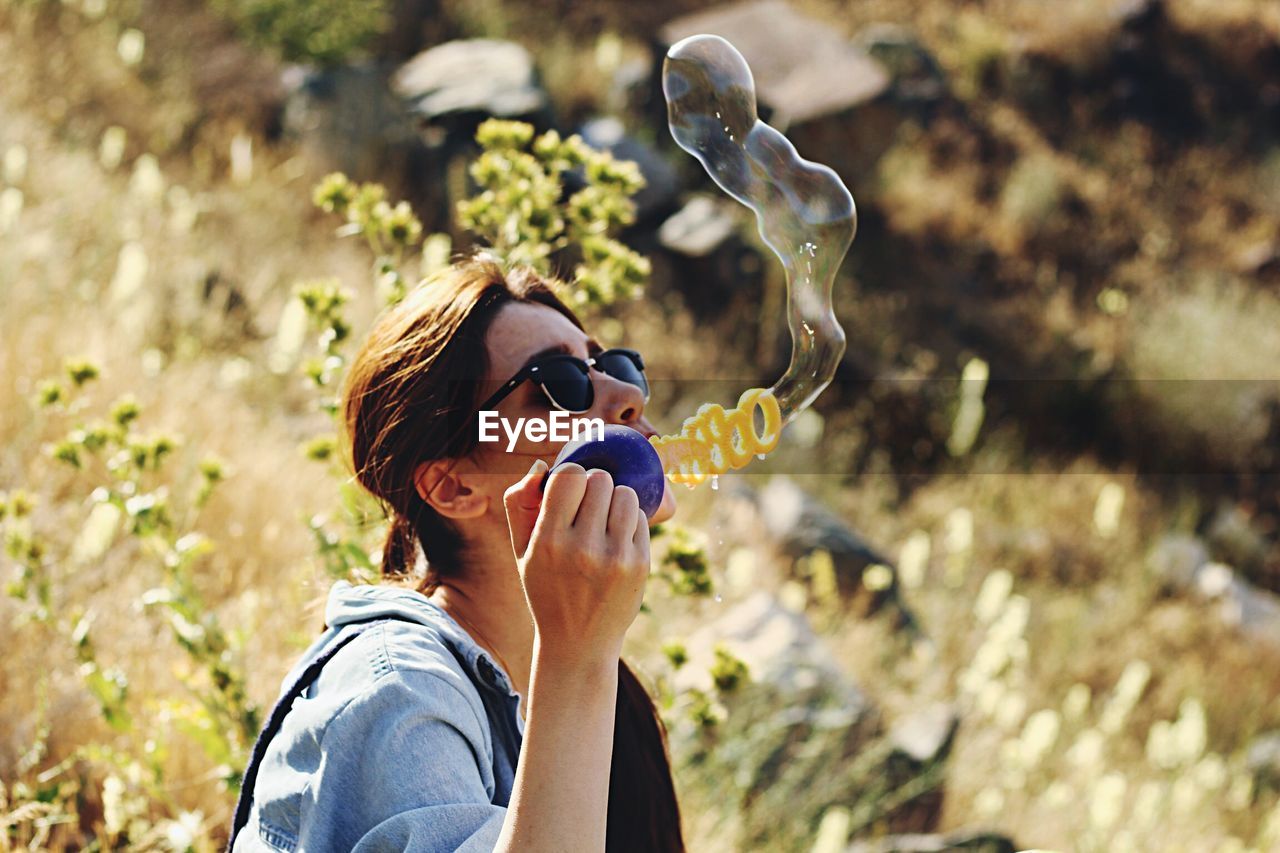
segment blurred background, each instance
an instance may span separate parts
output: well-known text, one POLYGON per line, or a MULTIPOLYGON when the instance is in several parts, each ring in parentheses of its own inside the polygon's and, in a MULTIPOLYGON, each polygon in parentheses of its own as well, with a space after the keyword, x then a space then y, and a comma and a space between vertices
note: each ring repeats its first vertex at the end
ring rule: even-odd
MULTIPOLYGON (((588 301, 583 310, 600 337, 641 349, 658 384, 649 416, 667 433, 706 400, 729 405, 746 386, 770 384, 786 368, 785 279, 747 211, 719 191, 668 134, 659 72, 666 47, 695 32, 728 37, 754 70, 762 117, 843 178, 858 202, 859 230, 834 291, 849 345, 833 383, 766 461, 681 496, 680 524, 655 538, 655 578, 627 649, 664 707, 690 850, 1280 850, 1280 6, 1269 0, 768 0, 727 4, 666 0, 0 0, 0 520, 5 538, 0 636, 0 849, 216 849, 224 840, 245 751, 285 672, 322 626, 322 598, 334 577, 373 577, 380 519, 344 479, 328 410, 346 359, 383 302, 477 240, 456 210, 477 191, 478 127, 489 117, 524 122, 636 163, 645 182, 617 238, 648 263, 642 295, 588 301), (315 186, 340 171, 370 219, 312 202, 315 186)), ((556 254, 549 268, 571 278, 574 263, 556 254)))

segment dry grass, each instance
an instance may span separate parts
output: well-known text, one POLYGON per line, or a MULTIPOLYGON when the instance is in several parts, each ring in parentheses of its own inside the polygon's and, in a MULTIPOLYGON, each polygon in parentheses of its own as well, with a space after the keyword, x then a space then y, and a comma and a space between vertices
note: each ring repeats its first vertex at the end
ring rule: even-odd
MULTIPOLYGON (((312 606, 325 590, 302 518, 333 506, 333 478, 299 452, 298 443, 327 427, 295 375, 276 375, 264 367, 275 324, 295 279, 334 273, 359 283, 368 263, 309 211, 311 176, 296 161, 259 147, 253 182, 234 186, 224 171, 199 168, 226 155, 221 151, 173 153, 156 169, 131 136, 118 168, 100 163, 98 136, 79 137, 24 100, 39 90, 40 55, 22 43, 21 25, 0 39, 0 57, 15 78, 0 94, 0 154, 20 152, 27 165, 5 185, 22 193, 22 210, 0 238, 0 464, 0 489, 28 489, 37 503, 32 523, 54 554, 66 554, 84 519, 94 471, 78 477, 50 458, 46 449, 81 417, 37 410, 32 398, 41 379, 59 375, 66 359, 90 359, 103 370, 82 398, 87 412, 99 412, 126 393, 139 400, 142 431, 180 436, 182 446, 170 464, 174 492, 195 488, 197 462, 208 454, 224 459, 229 478, 203 510, 185 521, 216 541, 216 551, 199 563, 197 582, 205 600, 240 643, 236 656, 249 672, 252 696, 265 703, 320 620, 312 606), (120 272, 122 251, 146 257, 146 272, 133 287, 120 272), (242 308, 226 311, 227 288, 206 294, 206 281, 212 276, 234 287, 242 308)), ((127 672, 131 710, 142 725, 124 737, 107 731, 83 685, 67 637, 23 620, 24 604, 0 598, 0 628, 8 652, 0 666, 0 689, 7 699, 0 743, 0 776, 10 781, 42 722, 50 726, 45 767, 93 742, 139 747, 145 737, 171 749, 165 777, 176 808, 200 810, 213 825, 222 826, 230 805, 198 748, 175 729, 175 711, 193 699, 181 681, 190 665, 157 615, 142 612, 140 595, 163 580, 159 565, 125 536, 89 565, 53 564, 55 618, 73 621, 77 613, 91 613, 99 661, 127 672), (47 694, 47 718, 36 715, 37 698, 47 694)), ((58 66, 68 77, 122 89, 121 100, 100 106, 112 122, 145 130, 154 93, 122 67, 102 32, 74 29, 79 55, 58 66)))
MULTIPOLYGON (((5 5, 0 19, 0 57, 9 77, 0 92, 0 156, 22 149, 27 167, 0 188, 21 191, 21 209, 0 240, 0 489, 27 488, 36 497, 35 525, 59 554, 75 539, 86 510, 87 481, 49 459, 45 449, 71 422, 30 404, 38 383, 72 357, 88 357, 104 369, 84 399, 99 407, 129 392, 140 400, 144 430, 180 433, 173 487, 190 488, 198 458, 213 453, 227 462, 229 479, 190 524, 214 538, 218 549, 199 563, 200 592, 238 640, 252 695, 263 704, 317 626, 324 587, 303 517, 333 507, 337 484, 297 446, 326 425, 294 378, 265 367, 278 320, 294 280, 332 274, 353 285, 367 280, 367 260, 308 209, 312 172, 287 149, 273 150, 255 136, 252 178, 233 183, 228 169, 231 140, 246 129, 193 101, 202 85, 177 48, 157 47, 156 65, 122 66, 111 28, 72 17, 59 37, 5 5), (112 169, 99 160, 103 133, 111 125, 126 129, 122 162, 112 169), (124 247, 148 264, 137 290, 118 272, 124 247), (53 54, 35 39, 58 38, 53 54)), ((1277 809, 1275 792, 1242 798, 1240 761, 1249 736, 1279 726, 1280 654, 1245 641, 1186 600, 1160 598, 1142 569, 1147 550, 1164 531, 1186 527, 1184 512, 1127 475, 1080 460, 1066 469, 936 478, 902 502, 893 476, 811 477, 805 482, 893 556, 918 531, 932 544, 924 575, 905 592, 935 643, 933 657, 904 661, 878 622, 860 623, 828 601, 813 600, 809 611, 852 676, 894 717, 934 698, 956 703, 966 714, 947 780, 947 828, 987 822, 1020 842, 1064 849, 1232 849, 1266 849, 1261 827, 1277 809), (1020 608, 1005 601, 981 618, 973 610, 985 583, 1003 570, 1028 610, 1027 623, 1007 641, 1008 666, 980 680, 971 674, 1002 615, 1020 608), (1171 769, 1156 765, 1146 751, 1151 730, 1177 717, 1188 699, 1204 709, 1204 747, 1171 769), (1151 666, 1140 700, 1111 731, 1096 737, 1108 699, 1134 660, 1151 666), (1028 719, 1049 708, 1059 716, 1060 734, 1028 763, 1028 719), (1118 526, 1105 536, 1093 522, 1100 493, 1110 482, 1125 495, 1118 526), (960 508, 971 513, 973 538, 966 546, 954 535, 960 508), (1074 715, 1069 704, 1086 690, 1093 703, 1074 715), (1111 799, 1134 818, 1108 820, 1111 799)), ((1063 193, 1082 198, 1088 216, 1115 232, 1155 231, 1181 246, 1182 256, 1153 243, 1097 286, 1132 293, 1127 320, 1065 298, 1055 304, 1045 328, 1079 337, 1142 376, 1255 378, 1280 361, 1277 301, 1242 282, 1199 274, 1276 231, 1279 171, 1273 159, 1240 164, 1220 150, 1178 151, 1158 182, 1142 172, 1151 140, 1128 128, 1097 156, 1056 146, 1014 110, 997 106, 974 114, 1014 156, 989 193, 989 163, 938 160, 923 135, 905 134, 883 162, 881 203, 896 230, 992 245, 1013 264, 1055 225, 1063 193), (1185 197, 1209 199, 1189 218, 1176 205, 1185 197), (1188 270, 1182 290, 1167 286, 1175 265, 1188 270), (1255 213, 1242 228, 1238 201, 1255 213)), ((44 768, 90 742, 137 748, 147 736, 168 745, 165 815, 199 810, 216 838, 230 805, 202 755, 177 727, 186 659, 158 620, 135 604, 161 573, 130 539, 122 539, 91 565, 54 565, 56 614, 92 610, 99 657, 127 671, 138 731, 116 736, 100 721, 64 636, 22 620, 23 604, 0 598, 0 696, 0 777, 9 783, 43 723, 51 728, 44 768)), ((958 73, 1020 43, 1038 26, 1102 26, 1089 16, 1047 22, 1026 3, 989 4, 957 26, 946 3, 854 3, 845 27, 879 18, 917 21, 928 39, 964 39, 937 52, 958 73)), ((651 354, 655 375, 678 377, 693 363, 706 375, 739 376, 723 350, 703 341, 687 316, 645 302, 624 312, 626 340, 651 354)), ((631 648, 657 671, 656 645, 712 618, 733 601, 727 587, 724 602, 654 598, 659 615, 638 621, 631 648)), ((685 495, 682 516, 705 531, 720 581, 734 545, 715 524, 713 492, 685 495)), ((1266 5, 1171 3, 1176 20, 1230 29, 1266 5)), ((1205 418, 1205 430, 1248 439, 1253 409, 1231 419, 1162 397, 1170 417, 1205 418)), ((1018 447, 988 441, 974 467, 1006 470, 1018 447)), ((693 849, 724 849, 724 836, 691 815, 693 849)), ((99 780, 91 771, 84 794, 86 828, 101 820, 99 780)), ((757 582, 772 586, 789 574, 787 565, 764 563, 757 582)), ((356 327, 368 319, 373 299, 360 299, 356 327)), ((809 3, 818 12, 846 5, 809 3)))
POLYGON ((893 515, 886 516, 854 489, 838 498, 862 529, 875 529, 892 554, 915 532, 932 544, 924 575, 905 592, 934 643, 924 660, 887 659, 872 652, 883 642, 882 628, 843 621, 827 626, 827 637, 850 672, 893 716, 908 713, 929 701, 945 700, 961 711, 963 720, 948 776, 944 826, 995 825, 1026 847, 1091 850, 1137 849, 1206 850, 1242 842, 1250 849, 1265 848, 1258 829, 1276 797, 1247 789, 1243 749, 1250 735, 1280 725, 1275 703, 1280 687, 1279 650, 1260 646, 1189 601, 1161 598, 1145 568, 1147 548, 1169 525, 1168 511, 1131 478, 1114 476, 1082 462, 1070 470, 947 478, 921 490, 893 515), (1176 719, 1187 699, 1204 708, 1206 742, 1171 769, 1153 762, 1146 746, 1153 726, 1176 719), (1149 665, 1150 677, 1134 707, 1108 730, 1105 711, 1125 668, 1134 661, 1149 665), (977 678, 1001 617, 1021 598, 1027 610, 1026 626, 995 646, 1010 660, 993 678, 977 678), (1105 536, 1093 523, 1100 492, 1112 482, 1125 496, 1115 532, 1105 536), (1114 775, 1125 780, 1121 823, 1107 823, 1098 780, 1114 775), (971 514, 973 536, 969 547, 958 547, 948 528, 963 509, 971 514), (1040 724, 1052 717, 1056 736, 1030 752, 1025 743, 1038 737, 1030 720, 1041 710, 1040 724), (992 610, 991 588, 994 574, 1013 579, 1004 604, 992 610), (1093 701, 1073 714, 1071 694, 1082 692, 1093 701))

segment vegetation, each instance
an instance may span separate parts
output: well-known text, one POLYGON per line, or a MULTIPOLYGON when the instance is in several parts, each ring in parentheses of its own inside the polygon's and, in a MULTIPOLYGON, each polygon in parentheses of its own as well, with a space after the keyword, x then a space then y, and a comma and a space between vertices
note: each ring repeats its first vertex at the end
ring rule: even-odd
POLYGON ((384 34, 390 25, 390 15, 387 0, 255 0, 210 0, 210 7, 235 24, 247 39, 277 53, 288 61, 335 64, 351 57, 378 36, 384 34))
MULTIPOLYGON (((853 31, 878 20, 909 24, 938 61, 952 94, 931 118, 898 116, 877 160, 851 181, 864 221, 838 298, 858 382, 832 388, 776 457, 781 466, 826 473, 804 484, 893 559, 847 578, 821 550, 794 561, 732 519, 730 489, 681 494, 681 524, 659 538, 654 582, 627 651, 645 664, 672 730, 706 732, 677 777, 695 849, 725 849, 736 837, 769 837, 798 849, 891 831, 899 803, 941 789, 941 828, 995 828, 1026 846, 1089 850, 1268 850, 1280 846, 1280 790, 1245 762, 1253 737, 1280 728, 1280 651, 1151 571, 1153 547, 1169 534, 1200 535, 1226 577, 1280 590, 1268 414, 1280 351, 1276 250, 1280 154, 1259 105, 1280 25, 1268 3, 1166 0, 1158 17, 1116 17, 1102 1, 1047 17, 1039 0, 979 4, 816 1, 797 5, 853 31), (875 739, 850 762, 816 730, 791 772, 811 776, 801 801, 776 802, 789 768, 724 789, 707 773, 779 718, 753 700, 754 661, 726 646, 711 649, 702 687, 676 690, 697 656, 687 637, 762 588, 814 625, 844 671, 890 721, 937 700, 962 716, 950 761, 892 783, 868 772, 886 746, 875 739), (925 631, 914 639, 861 612, 852 590, 897 591, 925 631), (866 778, 858 798, 835 802, 824 795, 843 778, 866 778)), ((466 230, 497 257, 561 273, 600 338, 641 348, 656 376, 742 376, 745 364, 773 371, 767 325, 747 280, 706 318, 686 307, 670 272, 624 244, 638 172, 567 137, 508 122, 484 125, 454 238, 425 232, 401 188, 373 176, 331 175, 255 121, 270 57, 333 64, 372 48, 391 5, 379 2, 152 4, 108 0, 0 1, 0 302, 0 524, 4 539, 0 607, 0 849, 216 849, 223 840, 246 749, 284 673, 319 628, 318 606, 332 578, 374 579, 380 511, 347 481, 334 452, 333 398, 350 352, 375 314, 452 256, 466 230)), ((519 38, 535 51, 560 108, 618 102, 589 68, 615 68, 685 4, 544 4, 443 2, 446 30, 519 38)), ((655 423, 673 427, 697 401, 654 399, 655 423)))

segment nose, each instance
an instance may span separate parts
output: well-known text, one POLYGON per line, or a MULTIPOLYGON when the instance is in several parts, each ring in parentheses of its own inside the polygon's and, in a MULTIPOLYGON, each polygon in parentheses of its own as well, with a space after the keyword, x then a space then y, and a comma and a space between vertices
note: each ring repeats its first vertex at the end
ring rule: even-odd
POLYGON ((607 422, 627 425, 631 425, 642 417, 645 403, 643 391, 633 384, 617 379, 593 368, 592 379, 596 393, 595 414, 607 422))

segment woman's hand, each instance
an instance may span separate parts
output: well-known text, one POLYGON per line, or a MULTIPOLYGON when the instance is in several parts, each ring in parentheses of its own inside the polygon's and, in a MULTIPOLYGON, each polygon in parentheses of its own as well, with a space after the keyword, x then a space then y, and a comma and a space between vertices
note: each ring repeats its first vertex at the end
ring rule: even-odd
POLYGON ((504 500, 513 546, 540 647, 559 655, 586 661, 599 660, 602 654, 614 660, 620 655, 624 635, 638 613, 650 567, 649 523, 631 487, 614 485, 609 473, 566 463, 550 475, 542 492, 538 485, 548 465, 539 459, 521 481, 505 491, 504 500))

